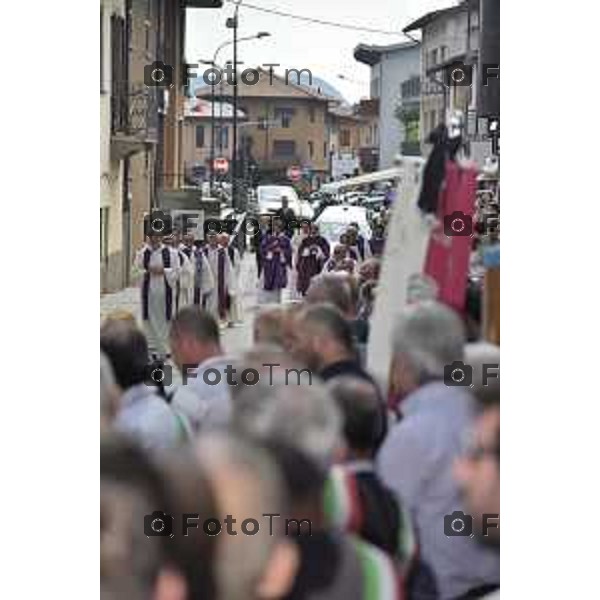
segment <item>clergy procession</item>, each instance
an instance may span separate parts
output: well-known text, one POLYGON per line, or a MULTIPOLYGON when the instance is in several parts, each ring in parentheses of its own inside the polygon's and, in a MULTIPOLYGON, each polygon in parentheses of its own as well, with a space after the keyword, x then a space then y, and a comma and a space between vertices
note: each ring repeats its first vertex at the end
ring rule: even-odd
MULTIPOLYGON (((142 318, 151 356, 155 360, 168 360, 171 355, 169 347, 169 328, 171 320, 180 309, 191 306, 209 313, 222 329, 241 325, 244 317, 243 295, 245 283, 242 279, 242 256, 235 238, 226 233, 216 233, 208 229, 204 240, 195 239, 193 234, 174 231, 166 235, 151 230, 143 249, 139 250, 135 259, 133 273, 140 278, 142 318)), ((379 223, 377 233, 368 241, 360 234, 358 224, 352 223, 339 237, 339 242, 333 245, 319 233, 319 225, 307 220, 297 221, 292 214, 289 220, 266 216, 261 219, 253 246, 256 252, 257 271, 255 285, 259 305, 280 304, 285 301, 298 302, 305 297, 314 278, 323 273, 344 274, 358 283, 360 266, 370 259, 382 256, 385 226, 379 223)))

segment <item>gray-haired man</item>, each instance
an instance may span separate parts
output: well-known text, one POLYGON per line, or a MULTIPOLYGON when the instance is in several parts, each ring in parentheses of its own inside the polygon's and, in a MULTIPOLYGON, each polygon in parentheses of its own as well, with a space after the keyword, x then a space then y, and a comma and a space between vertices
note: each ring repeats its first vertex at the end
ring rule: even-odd
POLYGON ((462 454, 464 437, 474 420, 473 398, 465 387, 445 384, 444 368, 464 358, 465 335, 462 321, 452 310, 436 302, 428 301, 408 306, 401 314, 393 336, 393 355, 390 375, 391 391, 398 399, 402 420, 392 428, 378 456, 378 470, 384 482, 396 492, 411 515, 416 528, 420 547, 420 559, 410 596, 419 600, 438 598, 442 600, 458 598, 478 588, 499 582, 499 562, 498 555, 481 546, 468 535, 469 527, 457 534, 445 530, 445 517, 459 511, 466 512, 458 487, 452 472, 453 461, 462 454))

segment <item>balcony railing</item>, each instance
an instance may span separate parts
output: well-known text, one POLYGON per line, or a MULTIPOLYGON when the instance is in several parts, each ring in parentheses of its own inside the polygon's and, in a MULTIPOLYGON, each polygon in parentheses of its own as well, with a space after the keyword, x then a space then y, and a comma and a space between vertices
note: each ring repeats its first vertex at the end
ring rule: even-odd
POLYGON ((111 131, 114 136, 120 136, 147 143, 156 143, 158 139, 158 103, 155 90, 146 87, 140 88, 127 88, 122 90, 117 86, 111 97, 111 131))

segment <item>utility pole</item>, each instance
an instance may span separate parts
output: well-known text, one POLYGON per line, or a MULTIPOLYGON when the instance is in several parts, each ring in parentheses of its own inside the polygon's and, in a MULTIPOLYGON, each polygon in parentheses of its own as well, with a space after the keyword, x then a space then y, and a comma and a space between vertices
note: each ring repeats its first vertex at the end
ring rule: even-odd
POLYGON ((234 73, 233 78, 234 89, 233 102, 233 115, 232 166, 232 206, 235 211, 239 208, 238 189, 238 157, 237 153, 238 103, 237 58, 237 41, 238 24, 239 2, 236 5, 232 24, 233 30, 233 69, 234 73))

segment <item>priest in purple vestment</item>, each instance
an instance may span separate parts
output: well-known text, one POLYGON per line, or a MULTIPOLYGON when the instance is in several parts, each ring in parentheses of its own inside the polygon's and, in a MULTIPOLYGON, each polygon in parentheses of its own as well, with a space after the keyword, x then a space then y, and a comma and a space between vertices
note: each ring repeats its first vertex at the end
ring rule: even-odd
POLYGON ((312 224, 310 234, 301 243, 298 249, 296 262, 297 268, 297 289, 300 294, 304 296, 308 290, 312 278, 321 272, 325 263, 329 259, 330 253, 330 248, 329 243, 325 238, 320 235, 318 225, 312 224))
POLYGON ((287 287, 287 271, 292 265, 292 248, 290 240, 288 236, 284 234, 282 224, 278 220, 274 222, 273 233, 269 233, 262 239, 260 250, 261 254, 263 271, 262 276, 263 298, 263 303, 281 303, 281 290, 287 287))

